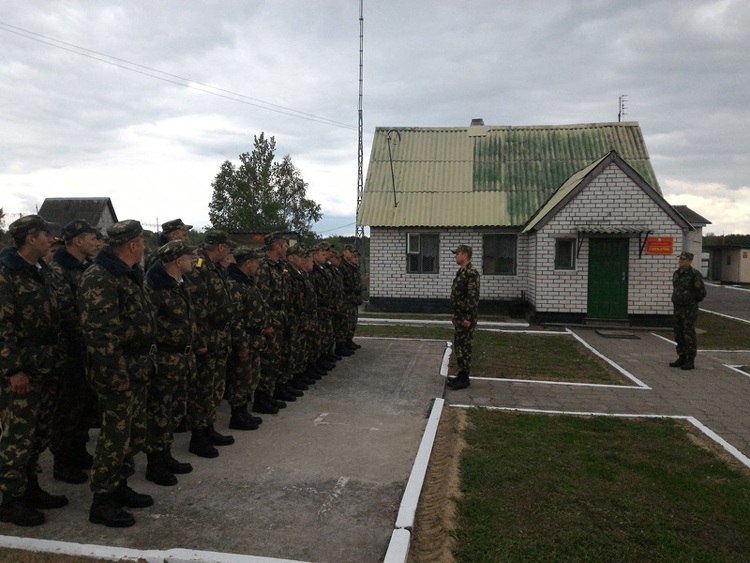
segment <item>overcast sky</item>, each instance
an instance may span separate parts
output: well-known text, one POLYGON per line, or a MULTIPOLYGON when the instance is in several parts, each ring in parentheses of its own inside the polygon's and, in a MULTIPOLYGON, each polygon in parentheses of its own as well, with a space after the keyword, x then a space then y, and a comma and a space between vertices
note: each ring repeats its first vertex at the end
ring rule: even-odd
MULTIPOLYGON (((313 227, 319 234, 353 234, 356 208, 359 50, 359 0, 70 1, 0 0, 0 195, 0 205, 11 219, 34 212, 46 197, 111 197, 119 219, 137 218, 150 227, 176 217, 200 227, 207 225, 212 182, 222 163, 252 149, 253 135, 276 136, 278 159, 288 153, 309 184, 308 196, 321 204, 325 219, 313 227)), ((670 203, 687 205, 713 222, 707 233, 750 232, 750 4, 747 0, 540 1, 528 0, 364 0, 364 123, 365 173, 374 129, 378 126, 467 126, 473 117, 482 117, 487 125, 537 125, 617 121, 619 95, 627 94, 625 120, 639 121, 663 195, 670 203)))

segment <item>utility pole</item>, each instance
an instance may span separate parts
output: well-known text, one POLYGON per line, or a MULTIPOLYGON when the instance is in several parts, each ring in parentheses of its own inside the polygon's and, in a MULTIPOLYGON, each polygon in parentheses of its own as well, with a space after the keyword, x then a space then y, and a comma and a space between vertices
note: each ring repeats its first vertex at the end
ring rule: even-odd
MULTIPOLYGON (((359 19, 360 31, 359 56, 359 93, 358 116, 358 166, 357 189, 356 220, 358 220, 361 205, 363 197, 363 24, 364 20, 363 15, 363 0, 360 0, 360 15, 359 19)), ((358 249, 364 236, 364 226, 357 224, 355 234, 355 244, 358 249)))

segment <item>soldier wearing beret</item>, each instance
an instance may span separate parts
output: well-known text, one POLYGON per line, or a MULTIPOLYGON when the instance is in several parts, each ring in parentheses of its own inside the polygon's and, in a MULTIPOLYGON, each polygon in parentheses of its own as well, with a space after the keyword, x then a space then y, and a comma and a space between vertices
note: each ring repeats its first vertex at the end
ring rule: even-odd
POLYGON ((84 343, 80 323, 80 314, 77 301, 81 279, 92 258, 97 252, 97 235, 99 231, 84 220, 75 220, 63 226, 62 237, 66 245, 55 252, 50 266, 60 281, 60 299, 65 303, 63 323, 68 345, 67 361, 61 385, 50 448, 54 456, 53 475, 55 479, 74 484, 88 482, 88 476, 83 470, 92 468, 93 458, 86 449, 92 415, 98 416, 96 396, 86 380, 84 361, 84 343))
POLYGON ((145 275, 150 297, 156 311, 157 372, 151 379, 148 390, 147 433, 144 449, 148 459, 146 479, 163 486, 177 485, 175 474, 184 474, 192 471, 192 466, 188 463, 179 462, 171 453, 174 430, 186 412, 188 382, 195 376, 197 369, 194 349, 199 348, 194 307, 188 290, 189 282, 187 275, 192 271, 192 258, 196 249, 179 240, 172 240, 156 250, 157 260, 145 275))
POLYGON ((343 247, 341 271, 343 275, 344 289, 344 299, 346 315, 346 337, 345 344, 353 351, 359 349, 361 345, 354 343, 353 338, 356 330, 358 319, 358 313, 359 307, 362 303, 362 277, 359 267, 359 253, 354 245, 348 244, 343 247))
POLYGON ((136 523, 133 515, 123 509, 145 507, 153 505, 153 497, 133 491, 126 482, 135 470, 135 456, 143 447, 146 435, 146 401, 148 384, 155 371, 154 361, 156 329, 155 314, 144 283, 144 274, 140 266, 145 247, 142 225, 137 220, 124 220, 107 228, 108 244, 98 254, 94 263, 83 274, 79 294, 79 305, 87 358, 87 375, 98 397, 101 420, 100 434, 97 441, 91 478, 91 488, 94 496, 89 515, 91 522, 113 527, 128 527, 136 523))
POLYGON ((267 306, 255 283, 255 279, 263 254, 248 247, 239 247, 233 251, 234 263, 227 265, 227 272, 238 288, 239 300, 237 311, 241 319, 241 334, 248 349, 248 356, 243 358, 240 350, 245 348, 236 347, 229 359, 227 371, 227 386, 226 397, 231 409, 229 428, 241 430, 253 430, 258 429, 263 420, 249 413, 248 408, 253 403, 256 391, 261 375, 261 354, 264 344, 264 333, 270 330, 267 306))
POLYGON ((260 262, 257 278, 257 285, 269 309, 269 318, 273 331, 265 334, 265 344, 261 356, 261 380, 255 395, 253 410, 260 413, 272 414, 274 410, 286 407, 286 402, 295 401, 297 396, 289 392, 286 385, 288 379, 287 364, 284 352, 286 347, 285 335, 286 327, 286 300, 287 292, 284 271, 284 262, 289 245, 285 237, 277 233, 272 233, 265 236, 265 256, 260 262))
POLYGON ((218 407, 223 397, 226 383, 227 360, 232 346, 232 335, 235 328, 234 304, 230 282, 219 265, 230 253, 231 241, 227 233, 220 230, 208 230, 203 243, 197 253, 198 257, 192 269, 190 291, 195 308, 199 337, 206 347, 206 352, 197 354, 197 375, 190 383, 188 389, 187 423, 191 431, 189 451, 200 457, 217 458, 220 452, 213 446, 226 446, 235 443, 232 436, 219 434, 214 427, 218 407))
POLYGON ((471 366, 472 354, 472 342, 477 320, 480 289, 480 275, 471 263, 473 251, 471 247, 461 243, 456 249, 452 251, 459 268, 452 285, 450 299, 453 312, 452 321, 455 329, 453 346, 458 368, 458 375, 447 378, 447 388, 455 390, 465 388, 470 385, 469 375, 471 366))
POLYGON ((50 224, 38 215, 28 215, 12 223, 8 229, 16 247, 4 252, 0 262, 0 372, 2 388, 0 392, 0 410, 2 414, 2 434, 0 438, 0 489, 4 497, 0 508, 0 521, 26 526, 44 523, 44 515, 38 509, 58 508, 69 504, 64 495, 53 495, 41 489, 38 482, 39 456, 49 443, 51 422, 57 393, 57 382, 63 367, 65 349, 60 340, 62 327, 60 306, 55 287, 49 277, 49 270, 42 260, 51 243, 50 224))
POLYGON ((669 363, 670 367, 679 367, 684 370, 694 369, 694 362, 697 351, 697 340, 695 326, 698 314, 699 304, 706 296, 706 290, 701 273, 691 265, 693 258, 693 253, 683 252, 678 256, 679 264, 677 269, 672 276, 673 291, 671 299, 673 304, 674 316, 674 333, 677 349, 678 359, 669 363))

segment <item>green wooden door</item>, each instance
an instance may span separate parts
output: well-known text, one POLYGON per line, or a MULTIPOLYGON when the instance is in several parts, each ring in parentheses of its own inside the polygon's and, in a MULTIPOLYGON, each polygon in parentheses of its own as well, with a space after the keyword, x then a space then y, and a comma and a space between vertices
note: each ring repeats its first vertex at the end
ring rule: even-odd
POLYGON ((587 316, 591 318, 610 319, 622 319, 627 318, 628 291, 628 262, 629 238, 589 238, 588 301, 587 316))

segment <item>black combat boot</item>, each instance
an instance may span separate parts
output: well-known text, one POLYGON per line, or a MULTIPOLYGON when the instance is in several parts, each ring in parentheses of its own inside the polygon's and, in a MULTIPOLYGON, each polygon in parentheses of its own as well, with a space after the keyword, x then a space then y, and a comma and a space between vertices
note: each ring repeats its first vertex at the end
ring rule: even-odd
POLYGON ((170 472, 166 465, 162 451, 157 452, 147 453, 147 458, 146 479, 153 482, 158 485, 165 486, 171 486, 176 485, 178 481, 174 474, 170 472))
POLYGON ((347 347, 343 341, 336 342, 335 352, 338 356, 345 357, 353 355, 353 352, 347 347))
POLYGON ((201 429, 199 430, 193 430, 191 434, 191 439, 189 445, 189 452, 204 458, 215 458, 219 456, 218 450, 212 446, 205 434, 205 429, 201 429))
POLYGON ((279 412, 279 408, 271 402, 271 398, 266 392, 260 391, 256 391, 252 407, 252 411, 264 414, 276 414, 279 412))
POLYGON ((674 361, 669 363, 670 368, 671 367, 680 367, 684 365, 686 361, 686 356, 684 355, 680 355, 677 360, 674 361))
POLYGON ((187 432, 187 422, 186 417, 182 417, 180 421, 174 430, 174 433, 182 433, 187 432))
POLYGON ((361 347, 361 345, 354 342, 353 339, 348 339, 347 342, 346 342, 349 347, 355 350, 360 349, 361 347))
POLYGON ((453 390, 457 390, 466 388, 470 386, 469 373, 464 371, 460 371, 455 377, 448 377, 446 383, 447 388, 453 390))
POLYGON ((115 493, 95 493, 90 510, 89 517, 89 521, 96 524, 102 524, 109 527, 129 527, 135 525, 135 519, 132 514, 124 510, 121 505, 115 498, 115 493))
POLYGON ((695 368, 694 359, 694 357, 686 356, 685 361, 685 362, 680 366, 682 370, 691 370, 695 368))
POLYGON ((162 453, 165 465, 170 472, 174 474, 186 474, 192 472, 193 468, 191 464, 186 462, 181 462, 174 458, 171 453, 171 449, 167 447, 162 453))
POLYGON ((218 446, 226 446, 234 444, 235 440, 231 435, 224 435, 217 432, 212 424, 208 426, 205 430, 205 435, 211 445, 218 446))
POLYGON ((275 389, 273 397, 277 402, 277 406, 280 408, 284 408, 279 405, 278 402, 293 402, 297 400, 296 396, 286 391, 283 385, 277 385, 275 389))
POLYGON ((40 509, 52 509, 64 507, 70 503, 65 495, 54 495, 42 489, 39 484, 37 475, 28 476, 26 489, 24 497, 33 508, 40 509))
POLYGON ((118 503, 121 507, 136 508, 143 508, 151 506, 154 504, 154 500, 150 495, 138 493, 128 486, 126 480, 123 480, 114 493, 112 493, 114 501, 118 503))
POLYGON ((304 396, 304 392, 293 385, 291 380, 283 385, 283 390, 287 393, 292 395, 298 398, 304 396))
POLYGON ((56 456, 53 463, 53 477, 55 480, 65 482, 71 484, 82 484, 88 482, 88 475, 83 470, 79 469, 70 463, 69 461, 60 459, 56 456))
POLYGON ((325 373, 321 370, 319 371, 313 364, 306 369, 305 373, 305 377, 315 382, 321 379, 325 373))
POLYGON ((39 525, 45 522, 45 518, 44 514, 34 508, 25 496, 15 497, 4 496, 0 509, 0 521, 4 522, 8 522, 18 526, 34 526, 39 525))
POLYGON ((248 430, 257 430, 259 426, 254 420, 254 418, 247 411, 247 404, 231 408, 231 416, 229 424, 229 429, 248 430))
POLYGON ((289 381, 289 385, 291 389, 295 389, 301 391, 301 392, 309 390, 309 385, 299 377, 296 377, 289 381))

